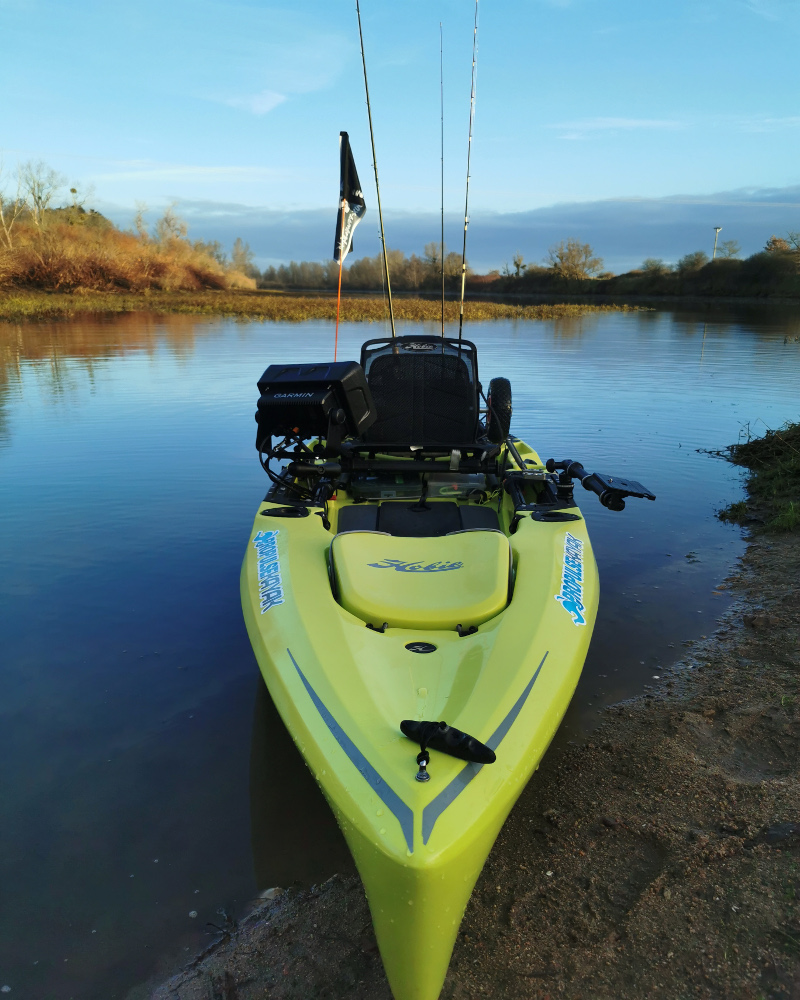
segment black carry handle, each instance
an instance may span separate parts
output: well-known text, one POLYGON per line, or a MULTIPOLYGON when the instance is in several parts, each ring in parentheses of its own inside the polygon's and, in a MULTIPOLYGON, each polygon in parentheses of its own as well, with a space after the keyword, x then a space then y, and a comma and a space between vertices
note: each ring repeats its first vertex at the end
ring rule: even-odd
POLYGON ((419 744, 423 755, 429 748, 469 762, 484 764, 494 763, 496 759, 494 751, 473 737, 443 722, 404 720, 400 724, 401 732, 409 739, 419 744))
POLYGON ((625 509, 625 497, 643 498, 654 501, 657 497, 639 482, 618 477, 613 477, 598 473, 588 473, 582 465, 569 459, 557 462, 549 458, 546 463, 547 472, 561 471, 562 477, 568 480, 578 479, 585 489, 595 493, 600 499, 601 504, 610 510, 619 511, 625 509))

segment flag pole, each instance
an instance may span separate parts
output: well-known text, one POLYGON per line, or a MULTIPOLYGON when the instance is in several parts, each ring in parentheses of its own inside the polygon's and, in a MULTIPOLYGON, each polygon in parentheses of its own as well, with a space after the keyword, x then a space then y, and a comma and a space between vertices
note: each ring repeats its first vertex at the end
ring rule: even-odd
POLYGON ((442 23, 440 20, 440 79, 441 145, 441 244, 440 248, 441 282, 441 336, 444 340, 445 332, 445 301, 444 240, 444 137, 443 114, 443 56, 442 23))
MULTIPOLYGON (((338 334, 340 315, 341 289, 342 281, 343 258, 340 246, 339 261, 338 290, 337 297, 337 306, 336 323, 334 353, 334 363, 337 359, 338 339, 338 334)), ((344 233, 344 225, 345 213, 344 204, 342 204, 342 220, 341 225, 342 233, 344 233)))
POLYGON ((470 108, 467 166, 465 205, 464 238, 463 237, 461 288, 459 323, 459 350, 461 345, 463 322, 466 273, 466 248, 468 220, 468 203, 470 172, 470 158, 474 117, 475 95, 476 56, 478 21, 478 0, 475 0, 475 12, 472 61, 472 74, 470 108))
POLYGON ((372 120, 367 78, 367 73, 365 57, 359 4, 359 0, 356 0, 356 4, 365 87, 366 98, 375 177, 381 240, 383 253, 384 271, 388 297, 391 331, 392 338, 396 337, 393 310, 392 296, 389 275, 387 251, 382 216, 379 186, 377 161, 375 151, 374 134, 372 120))

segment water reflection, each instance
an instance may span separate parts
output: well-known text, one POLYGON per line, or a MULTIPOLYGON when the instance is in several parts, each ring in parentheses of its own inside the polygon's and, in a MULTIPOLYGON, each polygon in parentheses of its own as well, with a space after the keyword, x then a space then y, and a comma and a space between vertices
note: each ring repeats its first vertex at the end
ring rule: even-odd
POLYGON ((69 380, 70 366, 74 364, 92 379, 96 362, 123 357, 139 351, 151 355, 166 346, 173 355, 189 356, 195 349, 197 338, 215 321, 188 315, 172 315, 158 316, 147 313, 128 313, 70 321, 46 321, 23 324, 0 323, 0 392, 10 384, 13 374, 15 383, 21 382, 22 366, 25 362, 45 363, 40 369, 50 387, 57 391, 69 380))
POLYGON ((255 700, 250 768, 251 829, 254 870, 259 892, 274 886, 288 886, 297 882, 311 884, 323 881, 335 872, 349 872, 354 870, 352 859, 332 814, 302 757, 287 732, 264 683, 260 681, 255 700))

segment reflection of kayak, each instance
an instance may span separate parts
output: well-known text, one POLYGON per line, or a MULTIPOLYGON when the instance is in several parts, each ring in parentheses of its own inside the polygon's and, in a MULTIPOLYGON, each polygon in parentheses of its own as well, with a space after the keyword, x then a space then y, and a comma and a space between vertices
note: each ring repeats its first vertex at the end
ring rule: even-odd
POLYGON ((242 602, 251 643, 275 704, 337 817, 364 882, 387 975, 396 1000, 433 1000, 440 992, 464 908, 501 825, 548 746, 569 704, 586 656, 597 609, 598 576, 585 523, 572 497, 571 476, 578 475, 615 510, 625 495, 650 495, 636 484, 588 475, 576 462, 550 473, 531 447, 507 436, 511 397, 505 379, 492 382, 488 409, 481 412, 475 348, 469 342, 426 337, 402 337, 365 343, 360 366, 350 363, 270 367, 260 382, 258 443, 273 485, 259 509, 242 570, 242 602))
POLYGON ((274 887, 287 887, 297 883, 308 885, 325 882, 333 873, 352 874, 352 862, 340 832, 307 767, 288 735, 264 683, 259 682, 256 690, 250 758, 250 806, 251 838, 254 875, 259 893, 274 887))

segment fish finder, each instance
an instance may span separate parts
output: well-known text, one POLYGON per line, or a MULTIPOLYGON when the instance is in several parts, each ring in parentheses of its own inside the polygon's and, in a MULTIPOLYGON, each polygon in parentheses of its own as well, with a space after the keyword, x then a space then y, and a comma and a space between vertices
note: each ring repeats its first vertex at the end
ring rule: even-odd
POLYGON ((336 448, 343 438, 360 436, 376 419, 375 405, 361 365, 355 362, 336 362, 281 365, 270 365, 257 383, 260 393, 255 417, 257 424, 256 448, 269 450, 271 437, 287 437, 302 441, 317 437, 326 439, 329 448, 336 448))

